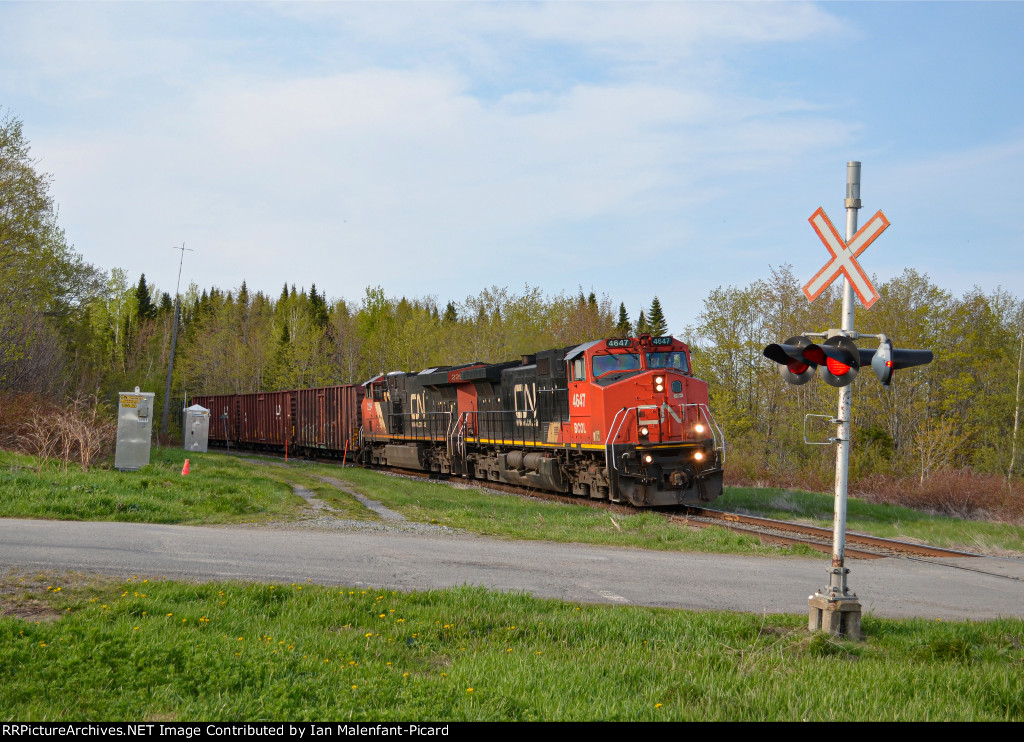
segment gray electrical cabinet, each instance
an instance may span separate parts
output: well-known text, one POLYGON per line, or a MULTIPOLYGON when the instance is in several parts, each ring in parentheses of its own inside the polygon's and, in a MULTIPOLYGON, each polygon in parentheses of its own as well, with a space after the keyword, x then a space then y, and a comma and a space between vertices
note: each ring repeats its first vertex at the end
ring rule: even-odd
POLYGON ((123 392, 119 393, 118 422, 115 458, 115 468, 122 471, 134 471, 149 464, 154 400, 155 394, 151 392, 140 392, 137 386, 134 392, 123 392))
POLYGON ((210 420, 210 410, 196 404, 183 410, 183 442, 184 450, 195 452, 207 452, 210 420))

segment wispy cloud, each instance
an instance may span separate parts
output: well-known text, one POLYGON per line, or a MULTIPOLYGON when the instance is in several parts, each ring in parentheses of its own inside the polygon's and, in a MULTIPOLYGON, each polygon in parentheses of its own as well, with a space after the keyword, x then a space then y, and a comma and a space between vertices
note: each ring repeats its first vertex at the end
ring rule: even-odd
MULTIPOLYGON (((69 236, 91 261, 167 284, 178 267, 167 247, 184 239, 196 247, 196 281, 276 291, 282 281, 315 281, 332 296, 359 296, 367 283, 382 283, 391 294, 431 293, 456 299, 492 283, 574 290, 577 283, 615 292, 632 307, 659 292, 667 310, 684 321, 710 286, 758 278, 770 263, 788 262, 827 176, 864 145, 877 148, 864 118, 835 92, 848 81, 822 79, 802 58, 832 61, 846 39, 867 33, 828 5, 796 3, 606 3, 0 4, 0 99, 25 118, 36 155, 51 173, 69 236), (685 290, 653 284, 647 254, 663 255, 656 275, 665 282, 685 277, 685 290)), ((956 171, 967 185, 982 171, 1004 172, 1016 154, 945 152, 931 173, 925 157, 889 156, 887 183, 930 177, 956 171)))

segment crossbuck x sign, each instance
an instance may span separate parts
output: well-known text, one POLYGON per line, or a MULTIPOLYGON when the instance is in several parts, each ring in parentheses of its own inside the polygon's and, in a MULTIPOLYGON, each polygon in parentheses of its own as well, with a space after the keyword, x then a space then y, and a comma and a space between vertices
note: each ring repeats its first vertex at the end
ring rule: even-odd
POLYGON ((869 308, 877 301, 879 295, 856 259, 890 224, 880 209, 854 236, 848 243, 842 239, 822 208, 819 207, 809 219, 811 225, 833 258, 802 288, 805 295, 811 303, 841 274, 846 277, 864 307, 869 308))

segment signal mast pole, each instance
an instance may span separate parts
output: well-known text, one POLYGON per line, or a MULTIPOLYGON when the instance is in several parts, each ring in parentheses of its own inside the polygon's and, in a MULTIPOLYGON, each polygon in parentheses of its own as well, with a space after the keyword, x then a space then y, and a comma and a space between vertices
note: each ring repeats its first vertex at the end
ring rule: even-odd
MULTIPOLYGON (((830 591, 835 592, 837 588, 840 596, 846 592, 846 571, 844 567, 848 479, 850 447, 852 384, 840 388, 838 402, 836 473, 832 571, 830 579, 830 591)), ((861 207, 860 190, 861 162, 847 162, 846 207, 846 239, 849 243, 857 232, 858 211, 861 207)), ((853 289, 849 279, 844 276, 841 330, 845 332, 853 332, 855 303, 853 289)))
MULTIPOLYGON (((859 638, 861 608, 855 593, 849 593, 846 579, 849 569, 845 568, 845 542, 847 511, 847 497, 850 453, 852 385, 848 385, 839 388, 836 439, 837 443, 836 460, 832 566, 830 570, 828 587, 818 591, 809 598, 811 630, 823 629, 859 638), (836 626, 822 626, 826 618, 836 626)), ((846 240, 848 244, 857 232, 858 211, 861 207, 860 190, 861 162, 850 160, 847 164, 847 176, 845 206, 847 211, 846 240)), ((848 277, 844 276, 841 329, 847 337, 854 336, 854 317, 855 301, 853 287, 848 277)))
POLYGON ((168 368, 165 387, 160 433, 163 437, 167 431, 168 415, 176 342, 179 320, 180 298, 180 281, 184 252, 193 250, 184 247, 184 241, 180 248, 176 247, 170 248, 181 251, 181 257, 179 263, 179 270, 176 289, 174 308, 174 320, 168 368))

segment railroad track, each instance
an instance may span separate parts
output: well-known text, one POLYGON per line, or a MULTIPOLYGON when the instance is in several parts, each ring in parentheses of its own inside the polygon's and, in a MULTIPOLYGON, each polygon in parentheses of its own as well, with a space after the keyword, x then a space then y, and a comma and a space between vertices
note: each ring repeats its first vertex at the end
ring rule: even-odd
MULTIPOLYGON (((765 542, 789 545, 802 544, 824 553, 832 553, 833 531, 827 528, 703 508, 691 507, 686 509, 686 515, 669 515, 670 520, 700 527, 706 525, 713 525, 756 536, 765 542)), ((883 538, 847 531, 845 555, 852 558, 872 559, 896 556, 941 557, 974 557, 979 555, 916 543, 883 538)))
MULTIPOLYGON (((674 510, 654 510, 673 523, 693 527, 721 527, 756 537, 763 542, 786 546, 802 545, 826 554, 831 554, 833 537, 832 529, 698 507, 687 506, 674 510)), ((982 555, 916 543, 876 537, 865 534, 846 532, 845 557, 861 559, 876 559, 889 557, 929 559, 955 557, 977 557, 982 555)), ((622 514, 637 513, 637 509, 630 506, 585 498, 564 495, 502 483, 471 480, 439 478, 429 473, 411 470, 381 469, 373 469, 387 475, 420 479, 439 479, 453 486, 479 489, 577 505, 584 505, 622 514)))
MULTIPOLYGON (((833 547, 833 531, 827 528, 691 506, 675 511, 655 510, 671 522, 694 527, 722 527, 737 532, 755 536, 763 542, 787 546, 799 544, 830 555, 833 547)), ((844 553, 848 558, 873 559, 892 557, 976 557, 980 555, 917 543, 883 538, 847 531, 844 553)), ((570 504, 582 504, 619 513, 636 513, 637 509, 624 505, 575 497, 499 483, 470 480, 448 480, 449 484, 462 483, 466 486, 570 504)), ((425 472, 403 471, 398 475, 419 478, 428 478, 425 472)))

